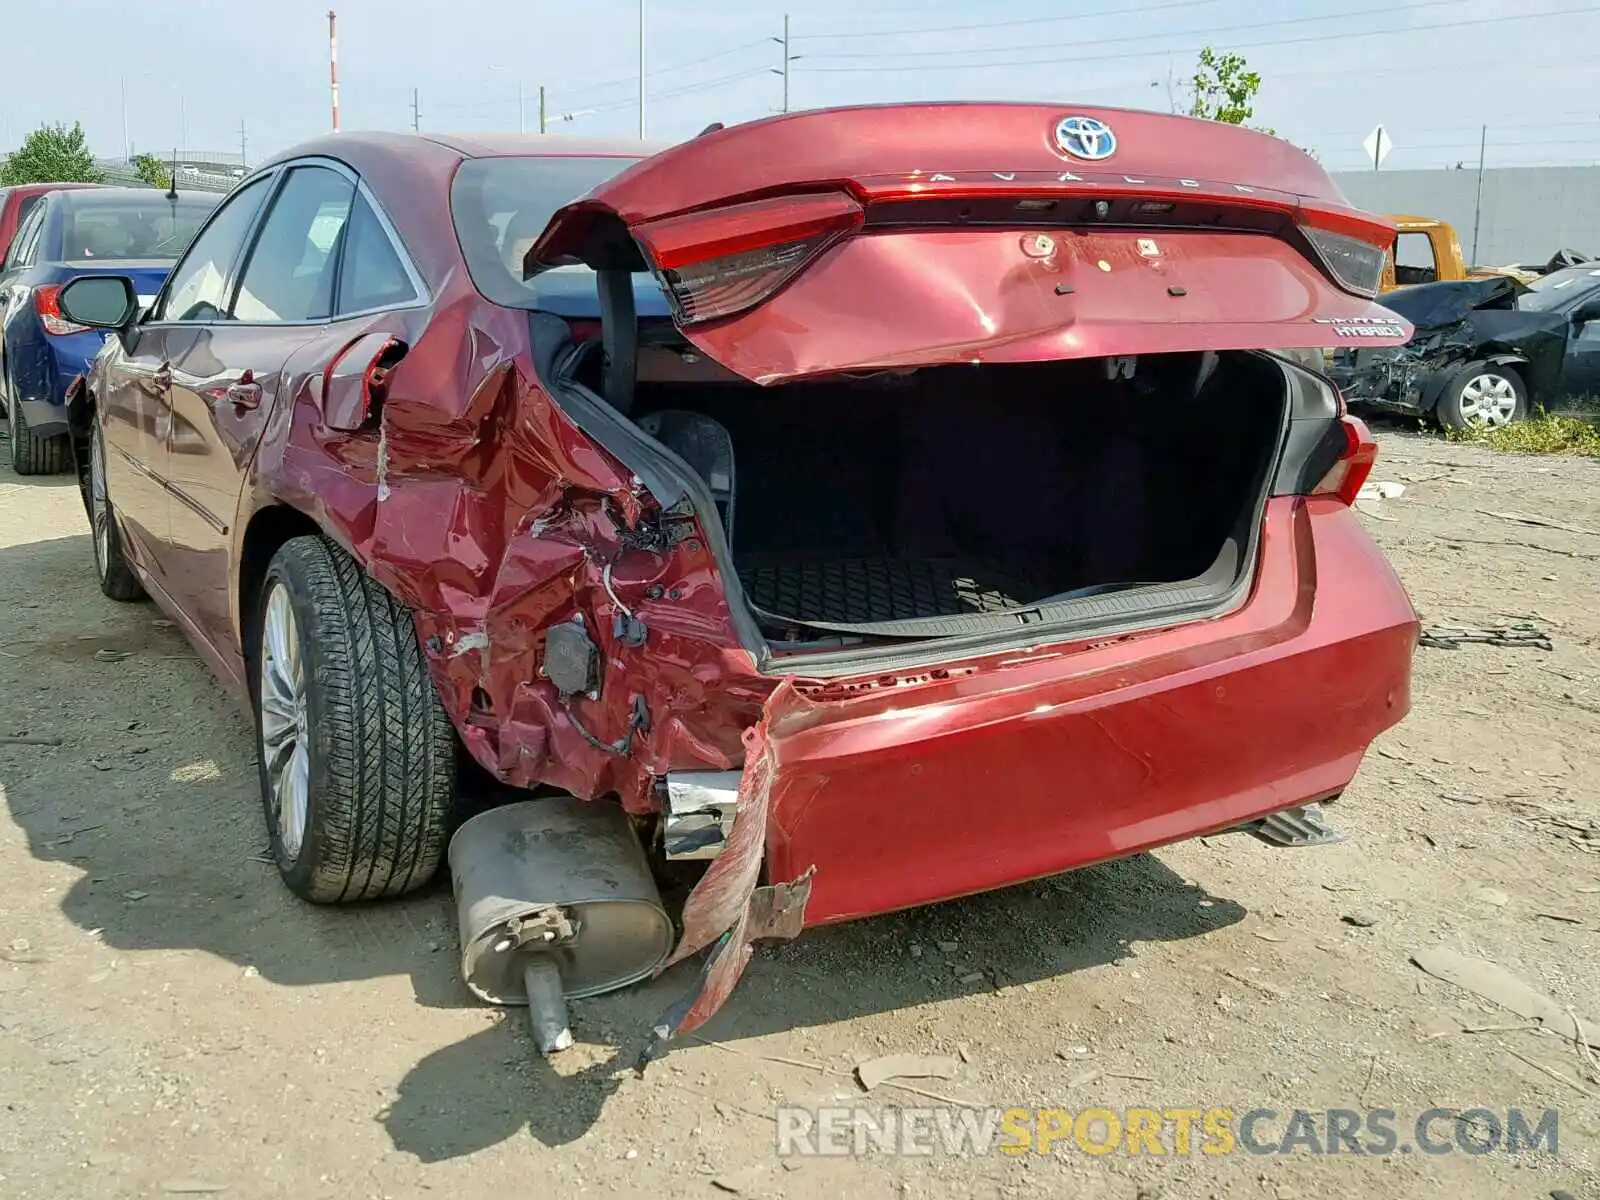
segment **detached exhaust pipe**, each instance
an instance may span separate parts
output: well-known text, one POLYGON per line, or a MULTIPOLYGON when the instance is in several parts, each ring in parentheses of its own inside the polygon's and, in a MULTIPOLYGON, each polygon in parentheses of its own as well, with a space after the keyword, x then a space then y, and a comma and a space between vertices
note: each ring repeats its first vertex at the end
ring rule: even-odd
POLYGON ((495 807, 463 823, 452 838, 448 855, 458 913, 462 975, 474 995, 491 1004, 529 1007, 532 1031, 542 1053, 550 1054, 572 1045, 565 1002, 622 988, 650 976, 673 950, 674 931, 628 817, 618 806, 560 796, 495 807))

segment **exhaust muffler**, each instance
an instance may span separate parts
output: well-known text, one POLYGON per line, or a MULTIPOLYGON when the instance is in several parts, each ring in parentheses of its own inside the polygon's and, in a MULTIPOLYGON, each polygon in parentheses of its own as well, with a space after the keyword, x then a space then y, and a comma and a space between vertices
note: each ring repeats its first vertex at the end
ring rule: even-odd
POLYGON ((458 914, 462 975, 473 994, 494 1005, 529 1005, 531 1027, 542 1052, 548 1054, 572 1045, 565 1002, 614 990, 649 977, 670 954, 675 935, 642 849, 625 812, 613 804, 557 796, 509 804, 483 813, 462 824, 451 839, 448 853, 458 914))

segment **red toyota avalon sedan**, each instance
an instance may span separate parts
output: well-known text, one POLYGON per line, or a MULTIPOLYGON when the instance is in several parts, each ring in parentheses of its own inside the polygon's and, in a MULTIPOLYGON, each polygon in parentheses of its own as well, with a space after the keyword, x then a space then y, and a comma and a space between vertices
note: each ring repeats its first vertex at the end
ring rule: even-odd
POLYGON ((1151 113, 1015 104, 940 104, 820 110, 714 131, 672 148, 551 138, 343 134, 304 145, 257 170, 217 209, 146 312, 115 275, 78 279, 59 299, 70 319, 116 331, 73 397, 75 441, 105 594, 156 600, 254 713, 266 820, 286 885, 318 903, 400 895, 435 875, 455 823, 459 755, 508 784, 622 809, 654 859, 710 863, 684 911, 673 960, 712 947, 702 988, 672 1023, 690 1029, 722 1002, 759 937, 956 897, 1234 827, 1283 843, 1318 839, 1317 805, 1340 796, 1373 738, 1407 713, 1417 615, 1351 508, 1376 446, 1303 350, 1405 343, 1410 327, 1374 302, 1392 226, 1350 207, 1317 163, 1285 142, 1242 128, 1151 113))

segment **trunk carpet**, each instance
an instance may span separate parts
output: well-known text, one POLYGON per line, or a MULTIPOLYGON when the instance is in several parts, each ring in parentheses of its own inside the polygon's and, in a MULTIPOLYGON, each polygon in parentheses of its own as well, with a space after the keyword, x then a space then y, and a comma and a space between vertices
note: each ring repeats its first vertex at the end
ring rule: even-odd
POLYGON ((852 624, 990 613, 1023 607, 1049 594, 1047 568, 1019 575, 1016 562, 997 564, 980 560, 870 557, 767 556, 740 557, 739 574, 749 600, 761 610, 795 621, 852 624))

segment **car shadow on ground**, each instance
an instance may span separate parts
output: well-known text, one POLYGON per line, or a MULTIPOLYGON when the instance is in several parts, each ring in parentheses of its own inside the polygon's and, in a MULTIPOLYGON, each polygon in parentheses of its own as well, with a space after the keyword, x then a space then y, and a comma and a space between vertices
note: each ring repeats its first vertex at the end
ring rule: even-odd
MULTIPOLYGON (((37 860, 69 864, 79 872, 63 889, 61 912, 114 950, 201 950, 287 988, 408 975, 418 1004, 433 1009, 477 1006, 458 978, 454 909, 444 881, 405 901, 330 910, 298 902, 283 889, 265 852, 252 741, 245 717, 153 604, 115 605, 96 591, 86 534, 0 549, 0 610, 10 618, 0 646, 0 735, 60 739, 60 746, 0 746, 0 780, 7 808, 37 860)), ((796 942, 760 949, 727 1007, 701 1032, 729 1043, 938 1002, 980 990, 1052 979, 1115 961, 1134 943, 1192 938, 1241 920, 1243 909, 1188 883, 1147 855, 937 906, 808 932, 796 942)), ((686 963, 647 985, 573 1004, 574 1031, 593 1061, 580 1069, 550 1067, 536 1056, 520 1013, 422 1059, 405 1075, 395 1102, 379 1115, 395 1147, 430 1162, 470 1154, 526 1130, 546 1145, 566 1144, 589 1129, 632 1066, 658 1016, 694 984, 696 965, 686 963)))
MULTIPOLYGON (((988 989, 1041 982, 1117 961, 1136 943, 1188 939, 1234 924, 1245 916, 1244 908, 1186 882, 1149 854, 910 912, 808 931, 793 943, 762 947, 727 1005, 699 1034, 734 1048, 750 1039, 937 1003, 988 989)), ((426 1057, 404 1078, 396 1102, 381 1115, 395 1147, 430 1162, 471 1154, 525 1131, 545 1145, 561 1145, 580 1137, 598 1120, 604 1105, 631 1071, 653 1022, 695 982, 692 969, 678 969, 647 986, 573 1003, 574 1034, 587 1045, 604 1047, 608 1057, 576 1072, 559 1072, 538 1058, 519 1012, 514 1019, 426 1057)))

